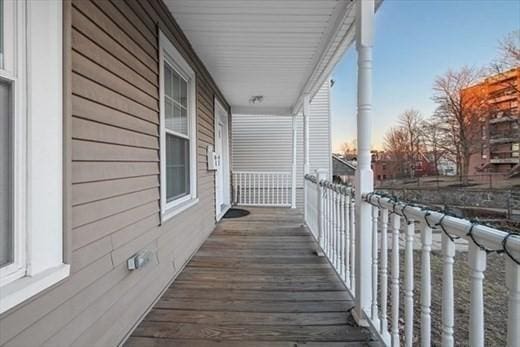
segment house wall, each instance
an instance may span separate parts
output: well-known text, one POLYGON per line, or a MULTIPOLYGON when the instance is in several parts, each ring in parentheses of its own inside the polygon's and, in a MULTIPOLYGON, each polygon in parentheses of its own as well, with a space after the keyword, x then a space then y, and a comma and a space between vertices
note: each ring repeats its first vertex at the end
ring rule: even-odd
POLYGON ((71 38, 71 42, 65 42, 65 54, 71 61, 71 68, 63 72, 70 79, 71 93, 65 103, 71 102, 71 138, 64 143, 71 143, 72 160, 64 164, 71 169, 71 186, 65 189, 70 192, 70 229, 67 234, 70 245, 66 251, 71 263, 71 276, 57 285, 0 316, 0 346, 113 346, 118 344, 139 320, 213 229, 215 224, 214 173, 206 169, 206 146, 214 142, 213 104, 215 95, 228 107, 215 84, 161 0, 124 0, 101 1, 79 0, 64 3, 64 30, 71 38), (199 203, 161 225, 159 209, 159 136, 158 41, 158 26, 167 35, 196 72, 197 106, 197 166, 199 203), (142 248, 153 252, 152 261, 142 269, 131 272, 126 269, 126 260, 142 248))
MULTIPOLYGON (((232 171, 275 171, 292 172, 292 117, 288 116, 256 115, 233 115, 232 138, 233 138, 232 153, 233 162, 232 171)), ((309 161, 311 173, 319 168, 331 171, 330 112, 330 92, 329 81, 327 80, 312 100, 309 122, 309 161)), ((303 117, 300 113, 297 118, 297 207, 303 207, 303 166, 304 162, 303 143, 303 117)))

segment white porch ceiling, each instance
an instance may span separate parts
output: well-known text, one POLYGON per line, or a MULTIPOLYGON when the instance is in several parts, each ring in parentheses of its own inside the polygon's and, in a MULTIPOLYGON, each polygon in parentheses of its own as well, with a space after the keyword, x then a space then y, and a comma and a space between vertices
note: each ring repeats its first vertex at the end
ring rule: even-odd
POLYGON ((334 65, 353 40, 354 4, 351 0, 164 0, 176 20, 187 36, 195 50, 210 72, 235 113, 288 114, 299 109, 303 93, 314 94, 329 75, 334 65), (264 98, 262 103, 253 105, 249 103, 249 98, 261 94, 264 98))

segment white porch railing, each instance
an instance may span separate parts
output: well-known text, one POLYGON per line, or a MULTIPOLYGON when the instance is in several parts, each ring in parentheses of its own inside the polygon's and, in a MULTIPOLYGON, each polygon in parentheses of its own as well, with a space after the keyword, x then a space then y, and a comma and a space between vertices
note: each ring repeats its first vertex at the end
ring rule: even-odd
POLYGON ((354 271, 354 252, 362 252, 361 258, 371 264, 370 288, 357 288, 371 293, 371 306, 363 311, 366 318, 387 345, 398 346, 403 342, 405 346, 417 345, 419 340, 421 346, 431 346, 432 316, 431 304, 432 292, 430 259, 433 231, 441 232, 441 248, 443 261, 442 288, 439 295, 442 299, 442 312, 439 318, 442 324, 442 346, 452 346, 469 341, 454 341, 455 324, 454 317, 454 289, 453 266, 455 259, 455 239, 460 238, 466 240, 469 248, 468 263, 471 273, 468 281, 471 291, 470 299, 469 346, 484 346, 485 337, 483 283, 486 266, 486 254, 491 251, 504 252, 506 261, 506 285, 508 293, 507 346, 520 346, 520 250, 520 237, 492 228, 430 210, 395 201, 391 198, 373 193, 363 195, 364 203, 372 204, 372 220, 367 226, 358 225, 359 232, 371 233, 372 244, 370 249, 360 250, 355 249, 354 207, 353 192, 348 188, 317 180, 314 176, 306 175, 305 179, 308 196, 306 203, 306 223, 318 240, 322 249, 354 297, 356 285, 362 282, 354 271), (420 278, 414 278, 414 245, 421 252, 420 278), (419 284, 420 302, 419 310, 414 308, 414 288, 416 280, 419 284), (404 252, 404 279, 400 275, 400 250, 404 252), (404 319, 400 318, 400 293, 404 294, 404 319), (414 321, 420 321, 420 331, 414 331, 414 321), (420 317, 413 317, 416 311, 420 312, 420 317), (400 285, 404 286, 404 290, 400 292, 400 285), (401 235, 405 242, 399 242, 401 235))
POLYGON ((235 205, 250 206, 262 206, 285 207, 290 207, 292 202, 292 187, 291 172, 277 172, 243 171, 233 171, 233 201, 235 205))

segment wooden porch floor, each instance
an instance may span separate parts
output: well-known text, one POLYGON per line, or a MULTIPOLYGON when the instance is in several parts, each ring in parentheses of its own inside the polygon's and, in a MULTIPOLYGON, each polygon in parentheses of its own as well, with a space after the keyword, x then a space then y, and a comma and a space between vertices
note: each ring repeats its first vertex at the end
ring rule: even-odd
POLYGON ((209 238, 127 341, 125 347, 174 346, 278 347, 317 346, 379 346, 376 336, 369 330, 356 325, 349 311, 353 303, 344 286, 327 260, 314 254, 315 244, 311 236, 302 225, 302 216, 292 209, 250 208, 251 214, 247 217, 223 220, 209 238))

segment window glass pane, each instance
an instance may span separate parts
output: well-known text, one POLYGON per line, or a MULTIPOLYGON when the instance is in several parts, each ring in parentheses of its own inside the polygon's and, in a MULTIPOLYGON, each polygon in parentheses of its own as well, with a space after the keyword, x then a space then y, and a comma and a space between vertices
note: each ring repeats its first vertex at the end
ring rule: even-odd
POLYGON ((181 77, 174 71, 173 70, 172 77, 172 90, 173 92, 172 97, 176 102, 180 102, 180 83, 181 77))
POLYGON ((174 130, 174 105, 173 101, 169 98, 165 96, 165 105, 164 109, 165 115, 165 126, 167 129, 174 130))
POLYGON ((170 134, 166 134, 166 196, 168 202, 189 194, 190 193, 189 174, 189 140, 176 136, 170 134))
POLYGON ((11 188, 12 166, 12 153, 11 126, 10 93, 10 84, 0 79, 0 267, 7 265, 13 261, 13 241, 12 218, 11 209, 12 211, 12 195, 11 188))
POLYGON ((172 86, 173 77, 172 75, 173 71, 168 64, 165 64, 164 68, 165 74, 164 82, 165 84, 165 94, 170 97, 173 97, 173 93, 172 86))
POLYGON ((166 128, 175 132, 188 136, 187 102, 187 82, 167 64, 165 62, 165 74, 164 78, 165 90, 165 114, 166 128))
POLYGON ((180 102, 182 106, 187 107, 187 84, 185 80, 181 78, 180 83, 180 102))

